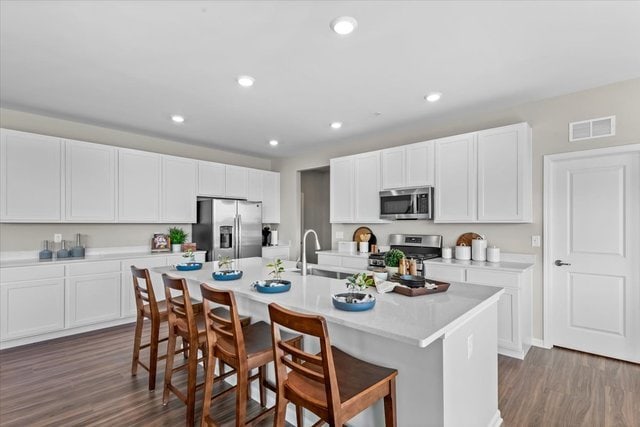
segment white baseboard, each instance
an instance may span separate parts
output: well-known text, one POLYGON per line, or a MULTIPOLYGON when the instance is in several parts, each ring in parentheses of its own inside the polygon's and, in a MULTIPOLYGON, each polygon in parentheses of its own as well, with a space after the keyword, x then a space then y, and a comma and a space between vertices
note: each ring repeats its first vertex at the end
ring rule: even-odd
POLYGON ((488 425, 488 427, 498 427, 502 425, 503 421, 500 410, 498 409, 494 415, 494 416, 488 425))
POLYGON ((547 345, 543 340, 535 338, 532 338, 531 341, 531 345, 534 346, 547 349, 550 349, 554 346, 552 345, 547 345))

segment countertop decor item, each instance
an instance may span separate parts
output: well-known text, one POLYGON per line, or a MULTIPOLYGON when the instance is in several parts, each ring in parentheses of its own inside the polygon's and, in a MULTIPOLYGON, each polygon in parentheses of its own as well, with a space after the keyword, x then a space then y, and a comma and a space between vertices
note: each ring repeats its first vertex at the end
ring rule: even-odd
POLYGON ((396 273, 398 271, 398 267, 401 261, 405 256, 403 252, 398 249, 390 249, 385 255, 384 261, 388 271, 392 273, 396 273))
POLYGON ((53 253, 49 248, 49 242, 48 240, 44 240, 42 249, 39 253, 39 259, 41 260, 45 260, 52 259, 53 255, 53 253))
POLYGON ((284 271, 284 264, 282 260, 278 258, 276 258, 272 262, 267 264, 266 266, 272 270, 269 273, 269 275, 272 275, 276 281, 280 280, 281 279, 281 275, 284 271))
POLYGON ((190 271, 199 270, 201 269, 203 265, 202 263, 194 262, 189 262, 187 263, 180 263, 176 265, 176 269, 180 271, 190 271))
POLYGON ((473 240, 478 238, 482 238, 482 236, 476 233, 471 232, 467 232, 459 236, 459 237, 456 242, 456 246, 461 246, 464 242, 464 246, 471 246, 473 240))
POLYGON ((499 248, 495 246, 491 246, 486 249, 487 257, 487 261, 489 262, 496 263, 500 262, 501 258, 500 257, 500 248, 499 248))
POLYGON ((455 247, 455 258, 458 260, 470 260, 471 258, 471 247, 466 245, 464 242, 455 247))
POLYGON ((353 237, 353 241, 360 243, 361 242, 367 242, 371 245, 373 244, 377 244, 377 239, 375 235, 369 227, 364 226, 357 228, 354 232, 353 237))
POLYGON ((369 310, 375 306, 376 300, 374 296, 370 294, 349 292, 347 293, 343 293, 332 295, 332 302, 335 308, 340 310, 357 312, 369 310))
POLYGON ((173 253, 174 252, 181 252, 181 245, 185 243, 188 235, 182 228, 176 227, 170 227, 168 237, 169 237, 173 253))
POLYGON ((243 275, 243 272, 239 270, 223 270, 219 271, 212 272, 213 279, 219 281, 231 281, 240 279, 243 275))
POLYGON ((70 256, 76 258, 83 258, 85 255, 85 248, 82 246, 81 241, 81 234, 77 232, 76 237, 76 244, 70 251, 70 256))
POLYGON ((451 259, 452 257, 452 248, 450 247, 443 247, 442 250, 442 258, 445 259, 451 259))
POLYGON ((151 243, 151 252, 169 252, 171 248, 170 247, 170 239, 166 234, 162 233, 154 233, 151 243))
POLYGON ((56 256, 56 258, 68 258, 69 256, 69 252, 66 247, 67 247, 67 242, 64 240, 62 240, 61 243, 61 248, 57 251, 56 256))
POLYGON ((402 285, 397 285, 392 291, 400 294, 411 297, 445 292, 450 288, 450 283, 437 281, 433 280, 428 280, 428 282, 433 284, 437 287, 431 289, 425 286, 417 288, 412 288, 402 285))
POLYGON ((291 287, 291 282, 287 280, 277 279, 271 280, 261 280, 253 282, 251 285, 255 290, 261 293, 281 293, 289 291, 291 287))
POLYGON ((424 287, 426 280, 424 277, 415 275, 405 274, 398 277, 400 283, 411 288, 415 288, 424 287))
POLYGON ((480 236, 480 238, 473 239, 471 244, 472 248, 472 259, 475 261, 485 261, 486 257, 487 241, 484 236, 480 236))

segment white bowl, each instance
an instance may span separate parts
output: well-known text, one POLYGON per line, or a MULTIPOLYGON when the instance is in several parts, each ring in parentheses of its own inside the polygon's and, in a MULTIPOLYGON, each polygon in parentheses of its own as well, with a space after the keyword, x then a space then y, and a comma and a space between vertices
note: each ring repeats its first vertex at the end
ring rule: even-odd
POLYGON ((385 272, 376 272, 374 271, 373 273, 374 277, 382 281, 386 281, 388 278, 388 272, 384 271, 385 272))

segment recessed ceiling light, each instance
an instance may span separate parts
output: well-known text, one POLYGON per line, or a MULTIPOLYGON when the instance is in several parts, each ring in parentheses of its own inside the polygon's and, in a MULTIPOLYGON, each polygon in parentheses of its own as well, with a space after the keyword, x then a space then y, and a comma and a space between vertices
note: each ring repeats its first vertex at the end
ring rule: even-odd
POLYGON ((245 87, 250 87, 254 84, 255 80, 253 77, 246 75, 240 75, 242 76, 238 76, 237 81, 240 86, 245 87))
POLYGON ((331 126, 332 129, 340 129, 342 126, 342 122, 332 122, 330 126, 331 126))
POLYGON ((278 145, 279 143, 279 141, 274 139, 269 141, 269 144, 274 147, 278 145))
POLYGON ((172 114, 171 119, 174 123, 183 123, 185 120, 183 116, 179 115, 173 115, 172 114))
POLYGON ((340 35, 348 35, 352 33, 357 27, 357 21, 352 17, 347 16, 343 16, 335 19, 331 22, 330 26, 334 32, 340 35))
POLYGON ((425 98, 428 102, 435 102, 441 99, 442 95, 442 93, 438 92, 431 92, 433 93, 429 93, 425 98))

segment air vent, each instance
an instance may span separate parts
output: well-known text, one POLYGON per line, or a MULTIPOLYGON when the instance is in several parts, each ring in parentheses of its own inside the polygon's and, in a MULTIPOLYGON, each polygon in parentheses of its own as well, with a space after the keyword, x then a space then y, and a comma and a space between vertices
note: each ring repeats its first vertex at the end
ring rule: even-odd
POLYGON ((569 142, 605 137, 615 135, 615 116, 611 116, 600 118, 577 122, 573 122, 569 124, 569 142))

